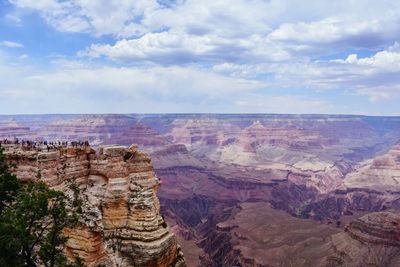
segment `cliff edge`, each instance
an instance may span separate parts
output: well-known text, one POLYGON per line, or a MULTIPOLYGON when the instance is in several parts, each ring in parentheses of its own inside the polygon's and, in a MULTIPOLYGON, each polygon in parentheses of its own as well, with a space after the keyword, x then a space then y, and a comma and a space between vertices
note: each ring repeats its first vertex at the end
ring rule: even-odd
POLYGON ((69 237, 65 250, 66 256, 72 260, 79 256, 89 266, 105 265, 110 266, 187 266, 175 236, 169 229, 160 213, 160 204, 156 194, 161 182, 155 175, 151 160, 145 153, 138 151, 135 144, 128 148, 122 146, 112 145, 100 147, 97 152, 89 146, 56 146, 49 148, 29 148, 16 144, 5 144, 3 147, 10 163, 15 164, 14 173, 20 181, 43 181, 51 187, 63 191, 68 195, 72 196, 77 194, 82 203, 82 212, 79 226, 72 229, 65 229, 65 234, 69 237), (71 187, 71 180, 79 189, 71 187))

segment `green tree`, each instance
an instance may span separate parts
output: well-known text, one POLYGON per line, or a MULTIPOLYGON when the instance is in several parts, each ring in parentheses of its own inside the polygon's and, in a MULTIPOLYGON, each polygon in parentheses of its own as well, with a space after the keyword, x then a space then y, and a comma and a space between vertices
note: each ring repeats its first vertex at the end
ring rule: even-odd
POLYGON ((6 196, 1 195, 0 201, 2 209, 0 212, 0 266, 37 266, 42 265, 47 267, 62 266, 82 266, 80 261, 72 265, 68 263, 66 258, 62 252, 67 238, 62 234, 62 230, 66 227, 73 227, 78 221, 76 213, 68 204, 70 201, 62 192, 51 189, 43 182, 33 183, 32 182, 22 186, 15 176, 11 175, 2 150, 0 150, 0 189, 2 193, 5 192, 6 196))
POLYGON ((3 149, 0 144, 0 213, 1 213, 3 209, 7 206, 11 204, 11 203, 14 199, 18 190, 20 189, 21 185, 20 183, 15 176, 10 173, 9 165, 8 165, 6 160, 6 156, 4 153, 4 149, 3 149))
POLYGON ((21 187, 20 183, 15 176, 10 173, 9 165, 7 163, 3 148, 2 148, 0 144, 0 266, 18 266, 22 264, 22 260, 16 256, 16 252, 19 248, 14 242, 14 237, 6 233, 12 233, 9 224, 5 223, 2 215, 5 208, 10 206, 14 201, 18 191, 21 187))

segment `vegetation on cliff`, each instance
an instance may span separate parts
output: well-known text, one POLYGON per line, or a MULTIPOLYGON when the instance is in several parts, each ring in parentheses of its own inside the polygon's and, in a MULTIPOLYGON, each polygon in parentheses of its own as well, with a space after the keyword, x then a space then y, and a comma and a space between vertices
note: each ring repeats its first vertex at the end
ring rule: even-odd
POLYGON ((74 225, 77 221, 77 216, 74 208, 70 208, 67 196, 62 192, 51 189, 43 182, 23 184, 10 172, 10 166, 7 165, 6 158, 0 145, 0 266, 61 266, 78 266, 82 265, 79 260, 73 264, 69 264, 62 251, 67 238, 62 233, 63 229, 74 225))

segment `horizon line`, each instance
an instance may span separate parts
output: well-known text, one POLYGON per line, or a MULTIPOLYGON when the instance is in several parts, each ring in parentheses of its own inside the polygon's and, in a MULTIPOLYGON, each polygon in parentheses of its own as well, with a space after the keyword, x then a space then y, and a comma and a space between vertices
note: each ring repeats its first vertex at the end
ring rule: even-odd
POLYGON ((393 118, 400 117, 400 115, 377 115, 357 114, 335 113, 279 113, 257 112, 225 112, 221 113, 209 112, 162 112, 142 112, 124 113, 113 112, 109 113, 104 113, 29 113, 20 113, 14 114, 10 113, 6 114, 0 114, 0 117, 19 116, 70 116, 89 115, 87 116, 100 115, 108 116, 113 115, 258 115, 281 116, 326 116, 339 117, 343 116, 352 117, 389 117, 393 118))

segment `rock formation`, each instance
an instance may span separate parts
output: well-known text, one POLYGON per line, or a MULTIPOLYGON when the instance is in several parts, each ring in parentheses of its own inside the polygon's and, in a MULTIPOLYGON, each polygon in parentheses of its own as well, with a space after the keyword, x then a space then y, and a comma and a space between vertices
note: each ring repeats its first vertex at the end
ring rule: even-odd
POLYGON ((344 184, 347 188, 364 188, 382 191, 387 191, 396 192, 400 191, 400 145, 395 145, 386 153, 377 157, 360 163, 356 170, 345 177, 344 184))
POLYGON ((351 237, 363 243, 376 244, 376 245, 395 246, 400 247, 400 215, 390 212, 374 212, 366 215, 351 222, 346 228, 346 230, 351 237))
POLYGON ((232 216, 227 220, 217 224, 215 230, 210 233, 208 239, 204 239, 201 244, 203 248, 212 258, 212 262, 208 263, 205 258, 203 266, 224 266, 263 267, 296 266, 321 266, 324 261, 324 257, 328 254, 330 249, 329 242, 331 235, 339 232, 341 230, 331 225, 321 224, 311 220, 300 219, 290 216, 285 212, 273 209, 268 203, 257 202, 259 203, 244 203, 233 209, 232 216), (223 238, 224 243, 216 241, 223 238))
POLYGON ((372 212, 352 221, 345 228, 346 233, 339 233, 332 236, 332 247, 335 251, 332 255, 327 257, 327 262, 332 266, 391 266, 395 267, 400 265, 400 214, 391 212, 372 212))
POLYGON ((96 266, 100 264, 111 266, 186 266, 185 261, 175 236, 169 229, 159 211, 160 204, 156 194, 160 183, 154 172, 150 158, 133 145, 129 148, 114 145, 101 147, 97 153, 89 146, 74 147, 68 146, 53 148, 49 150, 45 148, 41 150, 23 147, 19 145, 4 145, 6 153, 10 162, 16 165, 14 172, 21 181, 43 181, 51 187, 63 191, 70 196, 78 191, 70 186, 73 181, 79 187, 78 196, 83 202, 79 226, 72 229, 65 229, 65 234, 70 237, 67 242, 65 251, 68 258, 73 259, 79 255, 88 266, 96 266))
POLYGON ((303 210, 318 219, 329 218, 337 218, 341 215, 361 211, 380 211, 389 208, 400 209, 400 145, 394 145, 389 151, 376 157, 362 161, 352 167, 352 171, 349 171, 335 187, 331 187, 327 195, 321 195, 303 210))

